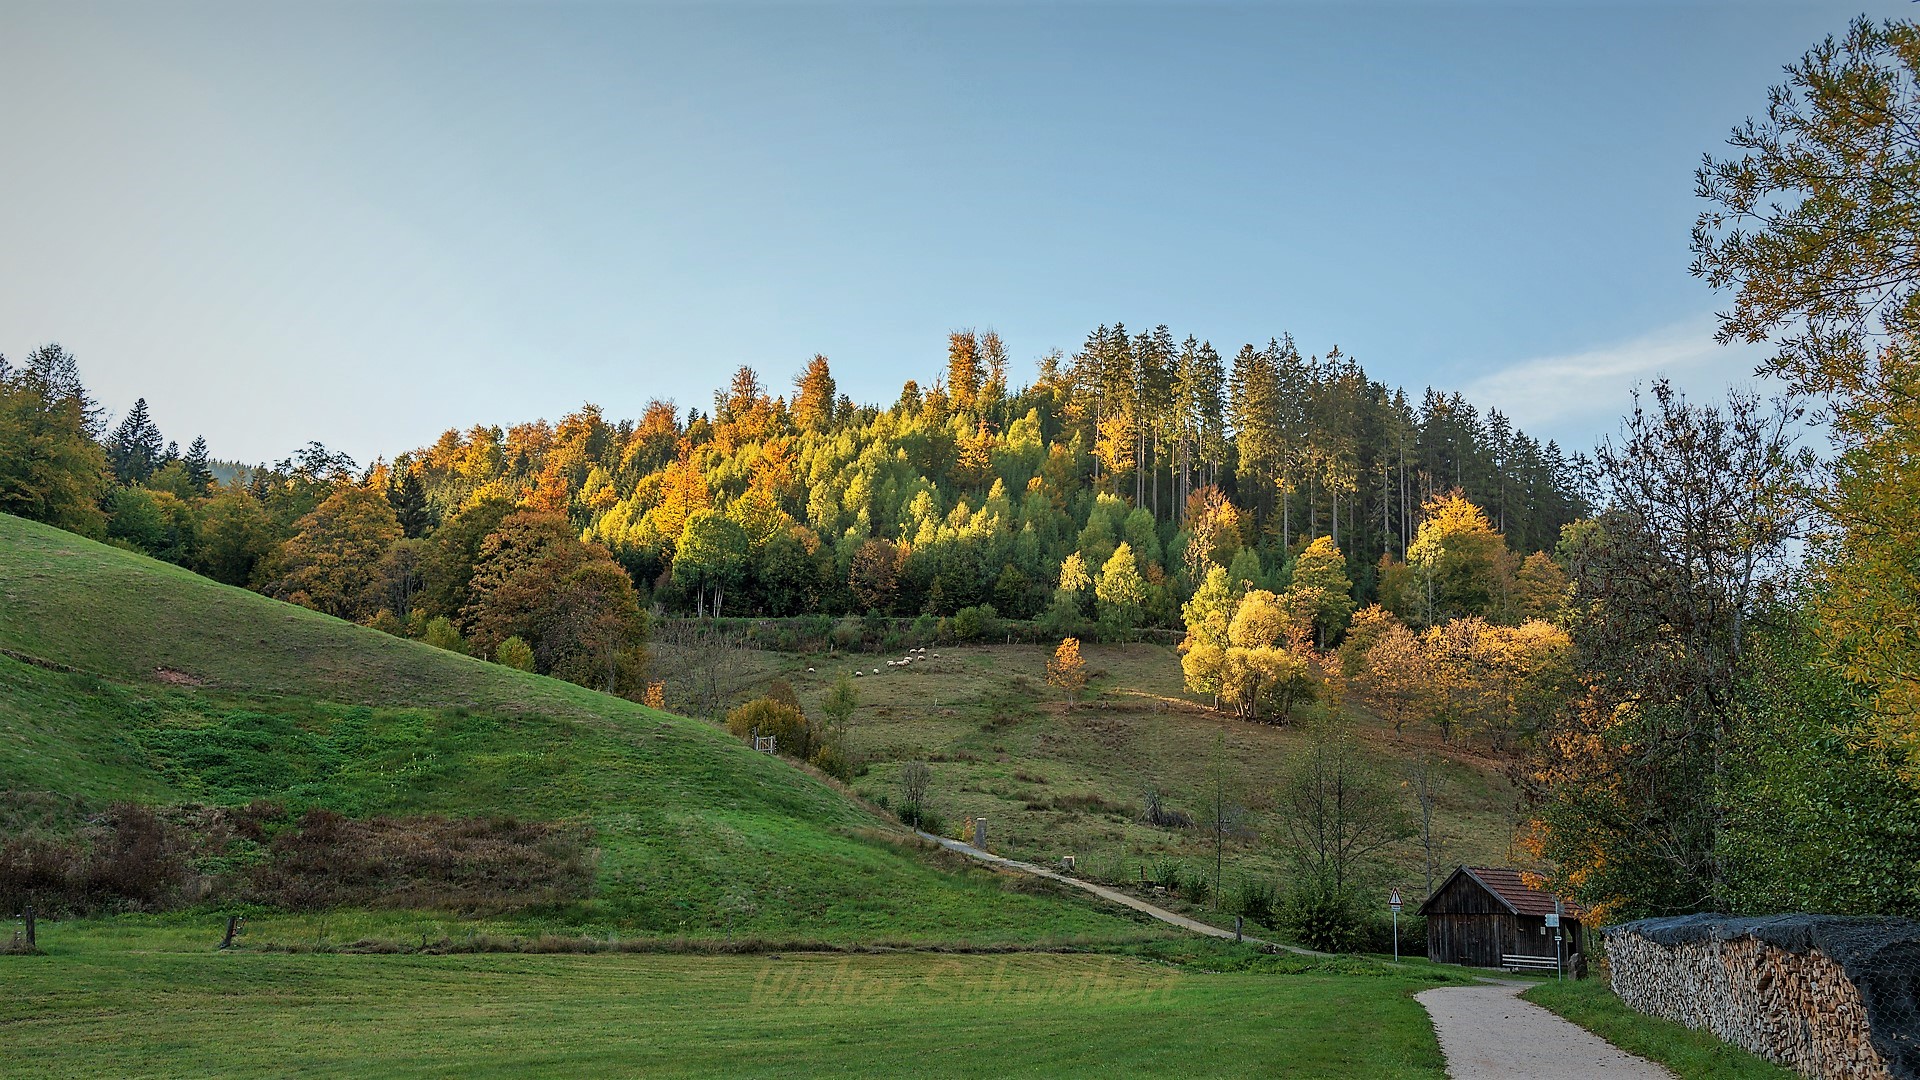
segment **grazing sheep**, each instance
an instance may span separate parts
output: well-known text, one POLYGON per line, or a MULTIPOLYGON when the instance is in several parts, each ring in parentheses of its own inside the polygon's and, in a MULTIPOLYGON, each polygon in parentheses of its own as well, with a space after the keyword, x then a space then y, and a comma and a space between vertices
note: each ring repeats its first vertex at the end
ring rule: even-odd
POLYGON ((811 667, 806 669, 809 674, 815 673, 815 668, 811 667))
POLYGON ((855 669, 852 673, 854 677, 863 677, 863 672, 857 669, 855 669))
POLYGON ((873 674, 878 674, 882 671, 878 666, 872 669, 873 674))

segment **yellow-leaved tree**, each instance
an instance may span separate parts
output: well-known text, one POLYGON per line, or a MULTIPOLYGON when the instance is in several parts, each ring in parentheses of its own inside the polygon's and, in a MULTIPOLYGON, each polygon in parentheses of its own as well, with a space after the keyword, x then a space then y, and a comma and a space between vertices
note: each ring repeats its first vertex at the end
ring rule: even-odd
POLYGON ((1088 681, 1086 667, 1080 653, 1080 644, 1077 638, 1067 637, 1059 645, 1047 665, 1047 683, 1063 690, 1069 709, 1075 706, 1088 681))

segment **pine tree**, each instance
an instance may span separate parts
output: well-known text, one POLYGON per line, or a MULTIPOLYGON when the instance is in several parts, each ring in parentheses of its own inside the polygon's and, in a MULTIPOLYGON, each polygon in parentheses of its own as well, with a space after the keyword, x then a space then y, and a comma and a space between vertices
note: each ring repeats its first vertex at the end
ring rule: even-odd
POLYGON ((203 437, 195 437, 182 461, 186 470, 188 481, 195 493, 204 497, 209 493, 213 480, 213 476, 208 445, 203 437))
POLYGON ((163 453, 162 435, 152 420, 144 398, 140 398, 115 429, 107 444, 109 462, 117 481, 122 484, 131 485, 145 482, 160 465, 163 453))
POLYGON ((986 369, 986 380, 980 393, 983 404, 997 407, 1002 403, 1008 391, 1007 370, 1009 359, 1007 348, 996 331, 989 330, 980 335, 978 343, 980 358, 986 369))
POLYGON ((406 538, 416 538, 425 534, 435 523, 424 486, 416 470, 406 465, 397 465, 390 476, 386 495, 406 538))

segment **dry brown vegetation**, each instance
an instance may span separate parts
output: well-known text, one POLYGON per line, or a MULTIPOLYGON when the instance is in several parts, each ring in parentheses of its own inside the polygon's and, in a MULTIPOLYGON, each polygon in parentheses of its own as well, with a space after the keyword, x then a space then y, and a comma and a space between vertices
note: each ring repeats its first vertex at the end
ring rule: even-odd
POLYGON ((0 843, 0 905, 12 911, 31 904, 44 914, 84 915, 128 911, 154 912, 203 901, 229 900, 299 911, 344 906, 439 909, 466 914, 492 913, 583 898, 593 883, 594 861, 586 828, 520 821, 502 817, 447 818, 436 816, 350 818, 321 808, 295 815, 277 804, 257 803, 241 808, 186 806, 163 810, 120 803, 71 837, 25 834, 0 843))

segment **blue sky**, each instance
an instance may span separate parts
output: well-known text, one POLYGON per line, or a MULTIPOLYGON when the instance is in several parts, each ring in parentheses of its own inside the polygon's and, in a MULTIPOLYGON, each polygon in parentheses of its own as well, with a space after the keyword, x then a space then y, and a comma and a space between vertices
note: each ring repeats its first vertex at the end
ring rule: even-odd
POLYGON ((781 387, 818 351, 857 400, 892 401, 903 378, 934 375, 950 328, 997 328, 1021 367, 1112 319, 1210 338, 1223 352, 1288 331, 1310 353, 1338 344, 1386 383, 1457 389, 1576 449, 1614 427, 1632 382, 1664 372, 1707 395, 1746 377, 1754 358, 1711 345, 1715 296, 1686 273, 1694 165, 1780 81, 1780 67, 1855 14, 1910 15, 1907 3, 1149 6, 466 4, 43 5, 0 5, 0 350, 16 358, 47 339, 65 343, 110 411, 145 395, 170 438, 206 435, 219 456, 268 461, 315 437, 366 461, 425 443, 445 427, 559 416, 587 399, 629 416, 655 395, 698 406, 743 362, 781 387))

